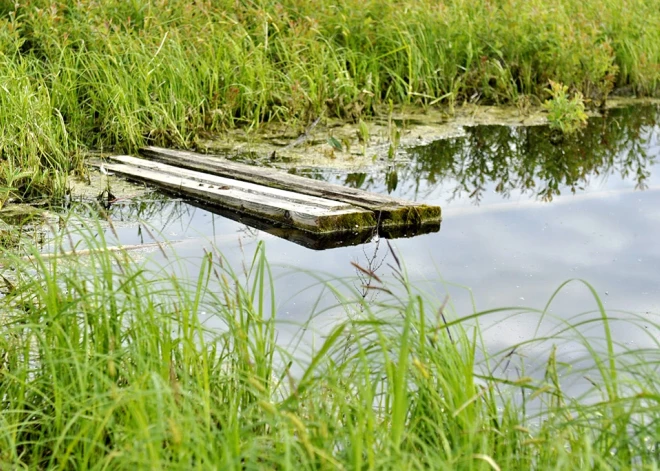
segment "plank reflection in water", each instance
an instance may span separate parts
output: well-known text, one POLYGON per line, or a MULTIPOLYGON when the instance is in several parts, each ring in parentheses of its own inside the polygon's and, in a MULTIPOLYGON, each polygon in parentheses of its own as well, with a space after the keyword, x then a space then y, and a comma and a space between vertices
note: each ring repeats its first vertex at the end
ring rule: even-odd
MULTIPOLYGON (((160 239, 159 235, 177 233, 177 237, 200 236, 210 236, 212 231, 199 226, 205 222, 204 214, 199 214, 198 210, 224 218, 313 250, 322 250, 354 246, 373 241, 377 236, 389 239, 409 238, 424 234, 434 233, 440 231, 440 223, 428 224, 414 228, 381 228, 376 232, 375 228, 360 231, 337 234, 316 234, 266 222, 262 219, 248 216, 231 210, 222 209, 196 201, 187 201, 171 198, 161 192, 153 192, 148 199, 124 200, 104 208, 96 204, 75 203, 66 209, 66 213, 91 220, 104 220, 108 218, 125 229, 133 227, 137 230, 137 234, 123 233, 122 244, 136 244, 152 242, 153 238, 142 229, 145 225, 160 239)), ((227 238, 231 235, 225 234, 227 238)))
POLYGON ((195 201, 191 201, 186 203, 209 212, 240 223, 277 237, 313 250, 324 250, 358 245, 372 241, 375 237, 383 237, 389 239, 408 238, 420 235, 438 232, 441 226, 439 222, 427 224, 413 228, 407 227, 393 227, 364 229, 340 234, 319 234, 282 226, 271 224, 261 219, 232 211, 208 205, 195 201))

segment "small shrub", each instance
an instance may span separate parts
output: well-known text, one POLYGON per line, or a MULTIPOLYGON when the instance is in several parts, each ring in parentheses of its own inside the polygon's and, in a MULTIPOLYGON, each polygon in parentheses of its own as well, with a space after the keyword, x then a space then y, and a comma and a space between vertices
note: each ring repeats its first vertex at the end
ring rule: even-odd
POLYGON ((551 94, 552 98, 544 102, 543 106, 549 113, 548 118, 551 128, 560 130, 563 134, 571 134, 586 125, 587 117, 582 93, 578 92, 574 93, 572 97, 569 97, 567 85, 550 80, 551 89, 547 92, 551 94))

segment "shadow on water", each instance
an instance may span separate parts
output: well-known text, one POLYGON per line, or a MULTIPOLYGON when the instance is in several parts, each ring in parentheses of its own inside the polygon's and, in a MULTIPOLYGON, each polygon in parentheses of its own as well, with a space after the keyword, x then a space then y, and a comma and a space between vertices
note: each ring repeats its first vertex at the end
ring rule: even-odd
POLYGON ((440 223, 431 223, 414 227, 387 227, 371 228, 338 234, 313 233, 272 223, 246 214, 242 214, 232 210, 210 206, 198 201, 189 202, 189 204, 209 212, 237 222, 266 233, 313 250, 322 250, 359 245, 369 242, 381 236, 389 239, 408 238, 431 233, 440 231, 440 223))

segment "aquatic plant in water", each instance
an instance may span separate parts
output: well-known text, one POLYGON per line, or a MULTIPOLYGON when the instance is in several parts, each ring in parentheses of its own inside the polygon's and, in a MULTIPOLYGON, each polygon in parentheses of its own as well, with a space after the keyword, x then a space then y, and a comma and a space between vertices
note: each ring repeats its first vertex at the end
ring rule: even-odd
POLYGON ((588 116, 585 111, 585 107, 583 95, 578 90, 571 96, 569 96, 568 87, 558 82, 550 81, 550 90, 547 91, 552 97, 543 103, 543 107, 548 111, 548 119, 551 127, 557 129, 566 134, 572 134, 586 125, 588 116))

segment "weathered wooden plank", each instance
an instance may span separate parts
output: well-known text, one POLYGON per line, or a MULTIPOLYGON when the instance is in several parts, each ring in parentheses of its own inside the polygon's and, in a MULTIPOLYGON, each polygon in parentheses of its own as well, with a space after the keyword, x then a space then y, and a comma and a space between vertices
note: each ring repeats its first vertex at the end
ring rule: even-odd
POLYGON ((242 212, 316 233, 353 231, 358 227, 363 228, 376 227, 376 220, 373 212, 336 201, 326 201, 318 202, 319 198, 312 198, 279 189, 275 195, 272 188, 264 188, 264 192, 259 191, 258 185, 237 182, 227 179, 207 181, 202 174, 184 176, 126 164, 105 164, 106 169, 135 180, 151 183, 171 192, 198 199, 216 205, 237 210, 242 212))
POLYGON ((109 157, 112 161, 136 167, 163 173, 179 177, 186 178, 215 186, 226 186, 237 190, 279 198, 285 201, 296 202, 324 208, 331 210, 345 208, 349 206, 347 203, 337 201, 293 192, 265 186, 239 180, 222 177, 148 160, 124 155, 109 157))
POLYGON ((441 210, 439 206, 433 206, 372 193, 361 190, 289 174, 277 170, 247 165, 229 161, 220 157, 154 147, 146 147, 140 150, 142 155, 156 161, 202 172, 300 193, 344 202, 356 206, 374 211, 381 227, 396 226, 417 226, 427 224, 438 224, 441 219, 441 210))
POLYGON ((357 229, 339 234, 325 233, 311 233, 306 231, 275 226, 268 222, 261 219, 234 211, 212 206, 198 200, 191 203, 195 206, 221 216, 255 228, 274 236, 317 251, 363 244, 373 239, 376 234, 387 239, 405 238, 440 231, 440 224, 427 224, 416 227, 397 227, 357 229))
POLYGON ((266 220, 220 207, 210 205, 200 200, 194 200, 191 204, 204 210, 249 226, 271 235, 310 249, 319 251, 363 244, 372 239, 376 231, 376 227, 364 228, 358 228, 340 233, 314 233, 294 228, 274 225, 266 220))

